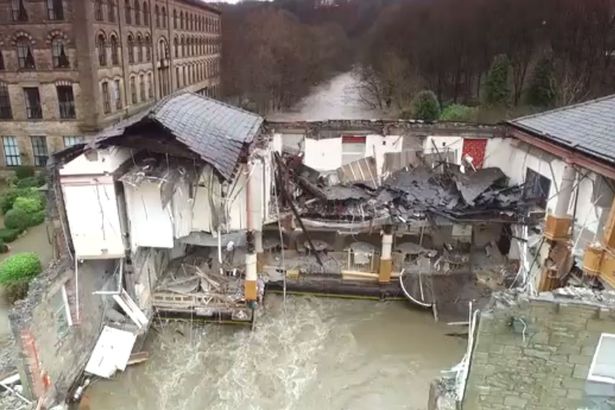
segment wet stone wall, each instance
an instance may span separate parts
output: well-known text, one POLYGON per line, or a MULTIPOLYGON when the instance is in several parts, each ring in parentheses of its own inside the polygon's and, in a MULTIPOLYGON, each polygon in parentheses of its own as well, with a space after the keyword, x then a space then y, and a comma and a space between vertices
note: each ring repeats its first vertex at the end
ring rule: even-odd
POLYGON ((615 298, 608 300, 591 293, 566 298, 554 296, 550 293, 534 298, 504 294, 495 295, 491 310, 481 315, 463 406, 464 409, 513 409, 540 410, 585 408, 600 409, 615 405, 615 393, 611 386, 586 381, 590 366, 602 333, 615 333, 615 298))

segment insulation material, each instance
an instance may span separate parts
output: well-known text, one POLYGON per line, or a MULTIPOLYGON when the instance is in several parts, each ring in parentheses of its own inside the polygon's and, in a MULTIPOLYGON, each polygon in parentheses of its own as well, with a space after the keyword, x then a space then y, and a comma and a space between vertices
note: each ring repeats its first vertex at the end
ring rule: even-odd
POLYGON ((208 166, 203 169, 195 194, 194 202, 192 208, 192 231, 197 232, 201 231, 210 233, 216 231, 218 226, 218 221, 224 221, 223 209, 221 199, 222 196, 221 191, 222 188, 216 175, 211 167, 208 166))
POLYGON ((193 199, 190 195, 192 188, 187 180, 183 179, 176 186, 172 199, 171 205, 173 220, 174 234, 175 238, 180 238, 190 234, 192 227, 193 207, 192 209, 193 199))
POLYGON ((144 181, 141 185, 135 186, 124 183, 126 196, 128 216, 130 222, 131 242, 133 251, 138 247, 174 248, 174 229, 171 217, 170 207, 164 208, 162 206, 161 192, 158 184, 144 181))
POLYGON ((105 326, 102 331, 86 366, 85 371, 90 374, 105 378, 109 378, 119 370, 124 371, 126 367, 137 336, 129 332, 107 326, 105 326))
POLYGON ((319 171, 327 171, 334 170, 342 166, 342 138, 335 138, 318 140, 314 139, 306 138, 304 147, 305 153, 304 160, 304 164, 319 171))
POLYGON ((70 231, 76 256, 81 259, 119 258, 124 255, 124 246, 118 211, 116 192, 111 177, 92 178, 88 177, 78 177, 74 178, 63 178, 61 182, 70 231))
POLYGON ((247 179, 248 175, 246 166, 242 165, 239 173, 232 186, 226 199, 225 207, 227 219, 225 229, 227 231, 247 229, 246 198, 247 200, 247 179))

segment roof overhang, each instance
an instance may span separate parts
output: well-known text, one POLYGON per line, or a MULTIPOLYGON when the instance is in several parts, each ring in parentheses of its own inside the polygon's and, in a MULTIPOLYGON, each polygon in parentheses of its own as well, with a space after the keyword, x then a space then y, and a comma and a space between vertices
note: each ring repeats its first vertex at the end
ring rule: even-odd
POLYGON ((506 135, 517 139, 560 158, 570 164, 579 166, 594 172, 605 177, 615 180, 615 165, 578 151, 573 148, 567 147, 547 139, 540 135, 517 124, 511 122, 507 122, 507 131, 506 135))

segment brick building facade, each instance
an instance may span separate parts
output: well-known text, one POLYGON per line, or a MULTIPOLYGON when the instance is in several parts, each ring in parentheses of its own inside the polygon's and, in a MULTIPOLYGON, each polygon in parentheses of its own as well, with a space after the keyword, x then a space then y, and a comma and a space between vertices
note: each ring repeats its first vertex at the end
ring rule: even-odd
POLYGON ((220 35, 221 25, 220 12, 197 0, 0 0, 0 134, 1 140, 0 167, 24 165, 45 166, 48 154, 87 138, 91 134, 149 106, 157 100, 179 89, 215 96, 219 91, 219 73, 221 49, 220 35))

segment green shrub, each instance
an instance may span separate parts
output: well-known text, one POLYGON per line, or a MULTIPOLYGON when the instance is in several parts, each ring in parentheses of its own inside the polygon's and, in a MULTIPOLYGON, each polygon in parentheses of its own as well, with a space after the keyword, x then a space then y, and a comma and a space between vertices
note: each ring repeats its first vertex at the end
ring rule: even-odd
POLYGON ((32 214, 30 214, 30 219, 29 226, 36 226, 42 224, 45 220, 45 211, 41 210, 43 211, 39 211, 32 214))
POLYGON ((34 167, 28 166, 21 166, 17 167, 15 172, 16 176, 18 179, 22 179, 30 177, 32 177, 35 175, 35 171, 34 167))
POLYGON ((5 218, 5 227, 12 229, 18 229, 22 231, 29 227, 30 221, 31 219, 28 213, 21 209, 12 209, 6 213, 5 218))
POLYGON ((32 197, 20 197, 16 198, 15 203, 14 201, 13 209, 19 209, 29 214, 35 213, 40 211, 44 209, 43 203, 40 198, 35 197, 31 196, 32 197))
POLYGON ((12 242, 21 234, 22 230, 17 229, 3 228, 1 229, 0 230, 0 240, 6 243, 8 243, 12 242))
POLYGON ((477 112, 476 108, 463 105, 459 104, 451 104, 444 109, 441 114, 440 120, 445 121, 473 122, 477 121, 476 120, 477 112))
POLYGON ((34 188, 12 188, 0 195, 0 210, 4 215, 12 208, 16 199, 20 197, 34 198, 41 202, 43 209, 46 204, 46 199, 45 195, 41 192, 34 188))
POLYGON ((23 179, 19 179, 15 182, 15 186, 18 188, 35 188, 43 186, 46 182, 45 176, 43 175, 39 175, 35 176, 29 177, 23 179))
POLYGON ((42 271, 42 265, 39 257, 34 253, 27 252, 23 253, 19 253, 9 257, 0 264, 0 284, 5 285, 18 283, 22 281, 28 281, 37 275, 42 271))
POLYGON ((418 93, 413 100, 413 109, 415 118, 418 119, 431 122, 435 121, 439 118, 440 114, 440 106, 438 100, 436 96, 433 92, 428 90, 425 90, 418 93))

